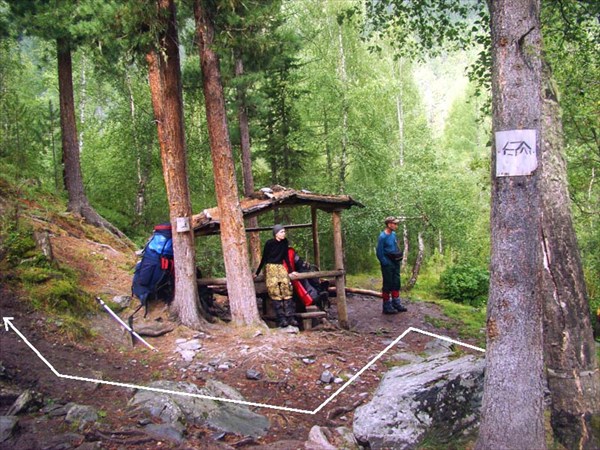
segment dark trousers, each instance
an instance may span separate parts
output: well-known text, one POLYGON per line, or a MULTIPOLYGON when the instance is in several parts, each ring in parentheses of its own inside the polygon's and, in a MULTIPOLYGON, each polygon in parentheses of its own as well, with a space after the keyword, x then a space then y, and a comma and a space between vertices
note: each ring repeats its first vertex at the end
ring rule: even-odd
POLYGON ((392 292, 396 292, 400 290, 400 261, 393 261, 392 264, 384 266, 382 264, 381 269, 383 281, 383 285, 382 290, 384 294, 392 292))

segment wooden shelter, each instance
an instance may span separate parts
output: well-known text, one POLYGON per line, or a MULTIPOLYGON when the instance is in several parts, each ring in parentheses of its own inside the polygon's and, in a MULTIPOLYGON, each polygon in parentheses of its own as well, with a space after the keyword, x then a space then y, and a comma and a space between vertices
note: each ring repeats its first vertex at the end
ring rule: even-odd
MULTIPOLYGON (((320 268, 320 254, 317 215, 317 209, 332 214, 332 219, 334 258, 335 269, 331 270, 298 274, 294 279, 309 278, 335 278, 338 314, 340 325, 344 328, 348 328, 348 321, 345 292, 345 270, 344 265, 341 220, 341 212, 354 206, 361 207, 365 206, 346 195, 322 195, 303 190, 299 191, 279 186, 273 186, 269 188, 264 188, 256 192, 250 197, 242 199, 240 203, 244 219, 262 215, 280 208, 291 207, 308 207, 311 211, 311 222, 303 224, 283 224, 287 229, 304 228, 311 228, 313 241, 313 262, 320 268)), ((211 235, 220 233, 220 216, 218 207, 214 207, 192 216, 192 226, 196 236, 211 235)), ((225 279, 200 279, 198 284, 225 284, 225 279)), ((273 227, 246 228, 246 232, 270 231, 273 227)))

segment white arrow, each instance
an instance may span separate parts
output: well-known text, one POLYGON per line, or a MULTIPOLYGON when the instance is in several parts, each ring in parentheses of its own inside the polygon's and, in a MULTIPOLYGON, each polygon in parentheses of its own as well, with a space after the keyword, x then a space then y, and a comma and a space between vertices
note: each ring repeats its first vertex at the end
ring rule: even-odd
POLYGON ((317 413, 327 405, 362 374, 366 370, 370 367, 410 332, 416 332, 481 352, 485 352, 484 349, 446 337, 415 328, 411 327, 405 331, 369 362, 319 406, 314 411, 267 404, 209 396, 165 389, 118 382, 95 379, 64 374, 59 373, 13 324, 14 317, 3 317, 5 330, 10 332, 9 327, 18 335, 51 370, 58 377, 73 380, 103 384, 121 387, 145 390, 167 394, 200 398, 249 406, 273 409, 291 412, 313 415, 317 413))

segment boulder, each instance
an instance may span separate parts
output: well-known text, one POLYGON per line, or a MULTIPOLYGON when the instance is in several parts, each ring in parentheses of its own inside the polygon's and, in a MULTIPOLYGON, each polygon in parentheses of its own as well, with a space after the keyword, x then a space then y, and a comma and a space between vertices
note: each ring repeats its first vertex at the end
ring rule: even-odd
POLYGON ((4 442, 11 437, 18 424, 18 417, 14 416, 0 416, 0 443, 4 442))
POLYGON ((265 435, 270 425, 266 417, 251 411, 246 406, 228 402, 218 402, 217 398, 226 398, 240 401, 244 399, 240 393, 233 388, 217 381, 209 380, 204 388, 200 389, 196 385, 184 382, 164 381, 153 382, 149 386, 151 387, 216 398, 215 399, 163 393, 145 390, 139 390, 129 402, 135 413, 144 412, 161 419, 165 423, 174 424, 178 422, 207 426, 217 431, 246 436, 260 437, 265 435))
POLYGON ((95 408, 87 405, 72 404, 66 415, 65 420, 68 423, 78 424, 79 430, 82 430, 87 423, 94 422, 98 421, 98 414, 95 408))
POLYGON ((29 412, 40 409, 43 404, 43 398, 41 394, 34 391, 30 389, 26 389, 28 390, 23 391, 11 406, 6 414, 7 416, 20 415, 18 414, 29 412))
POLYGON ((478 425, 483 389, 484 359, 471 355, 450 361, 447 357, 437 355, 423 362, 395 368, 385 375, 371 401, 357 409, 354 416, 353 431, 358 441, 369 445, 371 449, 393 448, 398 449, 415 449, 421 440, 428 434, 434 434, 438 440, 444 441, 470 431, 478 425))

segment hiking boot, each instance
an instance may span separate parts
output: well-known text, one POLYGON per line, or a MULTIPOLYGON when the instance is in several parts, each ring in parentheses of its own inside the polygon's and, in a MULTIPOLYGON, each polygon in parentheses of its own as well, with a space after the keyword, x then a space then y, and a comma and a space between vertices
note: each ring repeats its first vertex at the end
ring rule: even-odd
POLYGON ((283 300, 283 308, 285 312, 285 318, 289 325, 297 327, 299 325, 295 317, 296 310, 295 305, 295 299, 289 299, 283 300))
POLYGON ((389 315, 394 314, 398 314, 399 310, 398 312, 393 306, 391 300, 389 300, 383 302, 383 314, 389 315))
POLYGON ((277 301, 273 301, 273 307, 276 317, 276 322, 278 327, 283 328, 287 327, 288 326, 288 322, 285 313, 284 305, 284 301, 279 300, 277 301))
POLYGON ((407 308, 403 305, 402 304, 400 298, 394 298, 391 300, 392 306, 392 307, 398 311, 399 312, 406 312, 407 310, 407 308))
POLYGON ((330 307, 329 296, 328 292, 324 291, 326 292, 321 292, 317 297, 317 301, 318 301, 317 305, 321 310, 325 311, 330 307))

